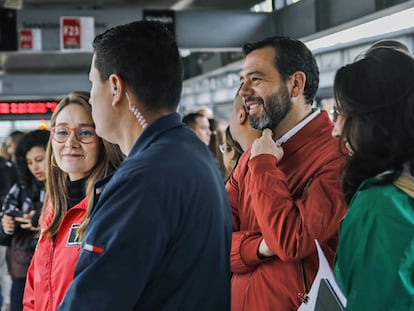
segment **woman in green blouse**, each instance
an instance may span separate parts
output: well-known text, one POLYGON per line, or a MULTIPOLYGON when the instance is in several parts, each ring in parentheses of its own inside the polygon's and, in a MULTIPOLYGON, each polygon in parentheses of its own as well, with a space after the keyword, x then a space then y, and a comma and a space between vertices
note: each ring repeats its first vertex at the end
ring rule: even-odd
POLYGON ((335 272, 339 285, 347 298, 347 310, 403 311, 414 310, 414 200, 412 196, 414 187, 414 62, 410 54, 402 50, 388 47, 371 48, 361 59, 339 69, 335 75, 334 89, 337 117, 333 133, 347 148, 350 156, 343 170, 343 190, 350 209, 341 224, 335 267, 335 272))

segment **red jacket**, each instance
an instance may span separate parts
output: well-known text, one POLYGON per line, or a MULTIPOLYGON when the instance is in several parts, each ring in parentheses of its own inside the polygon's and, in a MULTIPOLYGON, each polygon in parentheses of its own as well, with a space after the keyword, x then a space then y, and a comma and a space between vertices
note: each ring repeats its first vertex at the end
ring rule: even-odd
POLYGON ((331 136, 332 124, 326 112, 322 112, 284 144, 284 156, 278 164, 274 155, 262 154, 249 161, 250 149, 243 154, 231 178, 226 186, 232 208, 233 228, 231 257, 232 283, 232 311, 257 311, 278 310, 285 311, 296 310, 300 304, 302 295, 308 292, 318 267, 318 259, 314 239, 318 240, 332 265, 337 244, 339 224, 347 209, 340 187, 338 174, 344 158, 339 151, 339 143, 331 136), (258 258, 257 251, 263 237, 276 256, 265 259, 258 258))
MULTIPOLYGON (((25 311, 31 310, 42 311, 55 311, 62 301, 73 278, 76 263, 79 256, 81 244, 77 238, 77 227, 81 222, 84 217, 88 202, 86 198, 79 203, 68 210, 64 217, 54 241, 42 233, 37 246, 28 271, 24 295, 23 303, 25 311)), ((53 213, 51 208, 46 210, 44 222, 42 224, 42 231, 46 229, 51 221, 53 213)))

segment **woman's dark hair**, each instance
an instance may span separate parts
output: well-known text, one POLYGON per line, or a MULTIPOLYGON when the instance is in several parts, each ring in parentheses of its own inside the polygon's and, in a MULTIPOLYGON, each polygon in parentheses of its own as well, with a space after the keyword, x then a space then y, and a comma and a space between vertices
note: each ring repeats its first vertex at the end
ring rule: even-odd
POLYGON ((233 139, 233 138, 230 131, 230 127, 228 126, 227 126, 225 131, 226 139, 226 148, 232 149, 235 151, 234 154, 233 160, 237 162, 239 158, 243 152, 243 150, 239 143, 233 139))
POLYGON ((380 48, 390 48, 399 49, 408 53, 409 53, 409 50, 407 46, 403 43, 399 41, 390 39, 385 39, 377 41, 376 42, 372 44, 366 52, 365 54, 368 55, 373 49, 380 48))
POLYGON ((27 164, 26 155, 33 147, 41 147, 46 151, 47 146, 50 134, 49 130, 35 130, 27 133, 22 136, 16 148, 16 162, 19 175, 19 180, 23 185, 28 186, 32 184, 35 180, 35 178, 30 171, 27 164))
POLYGON ((219 123, 217 119, 212 118, 207 120, 209 120, 209 127, 211 132, 210 141, 208 147, 215 157, 217 159, 220 171, 224 177, 226 171, 222 155, 220 151, 220 147, 219 147, 224 141, 224 134, 222 130, 220 130, 220 128, 219 123))
POLYGON ((399 177, 405 163, 409 163, 412 174, 414 167, 414 61, 411 55, 400 50, 385 47, 372 49, 369 54, 355 62, 340 68, 336 74, 334 84, 335 109, 345 118, 340 142, 347 141, 354 152, 345 165, 343 179, 343 188, 346 200, 349 202, 364 179, 368 179, 389 170, 389 174, 383 174, 380 183, 390 183, 399 177))

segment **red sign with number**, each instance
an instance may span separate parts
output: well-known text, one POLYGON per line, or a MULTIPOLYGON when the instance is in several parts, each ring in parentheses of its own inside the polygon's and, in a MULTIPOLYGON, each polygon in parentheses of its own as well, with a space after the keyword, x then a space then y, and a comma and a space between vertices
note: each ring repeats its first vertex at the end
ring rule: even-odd
POLYGON ((81 46, 81 22, 79 18, 65 18, 62 22, 63 42, 63 48, 68 49, 79 49, 81 46))
POLYGON ((32 31, 29 29, 24 29, 20 30, 20 36, 19 45, 21 49, 32 49, 33 47, 33 38, 32 31))

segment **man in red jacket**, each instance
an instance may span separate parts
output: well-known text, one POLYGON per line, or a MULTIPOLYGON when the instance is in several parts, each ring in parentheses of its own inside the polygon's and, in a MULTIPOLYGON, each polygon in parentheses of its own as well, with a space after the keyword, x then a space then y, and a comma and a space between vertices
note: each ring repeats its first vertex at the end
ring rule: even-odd
POLYGON ((300 41, 285 37, 272 37, 261 41, 247 44, 243 47, 245 58, 241 75, 241 86, 239 91, 249 112, 249 120, 252 126, 264 132, 242 156, 237 167, 226 186, 232 208, 233 226, 231 258, 232 280, 232 310, 255 311, 279 310, 284 311, 296 310, 306 296, 318 268, 318 259, 314 240, 317 238, 332 265, 337 244, 339 224, 347 209, 340 187, 338 172, 343 162, 343 156, 339 150, 338 143, 331 137, 332 123, 327 113, 311 107, 320 81, 317 64, 310 50, 300 41))

